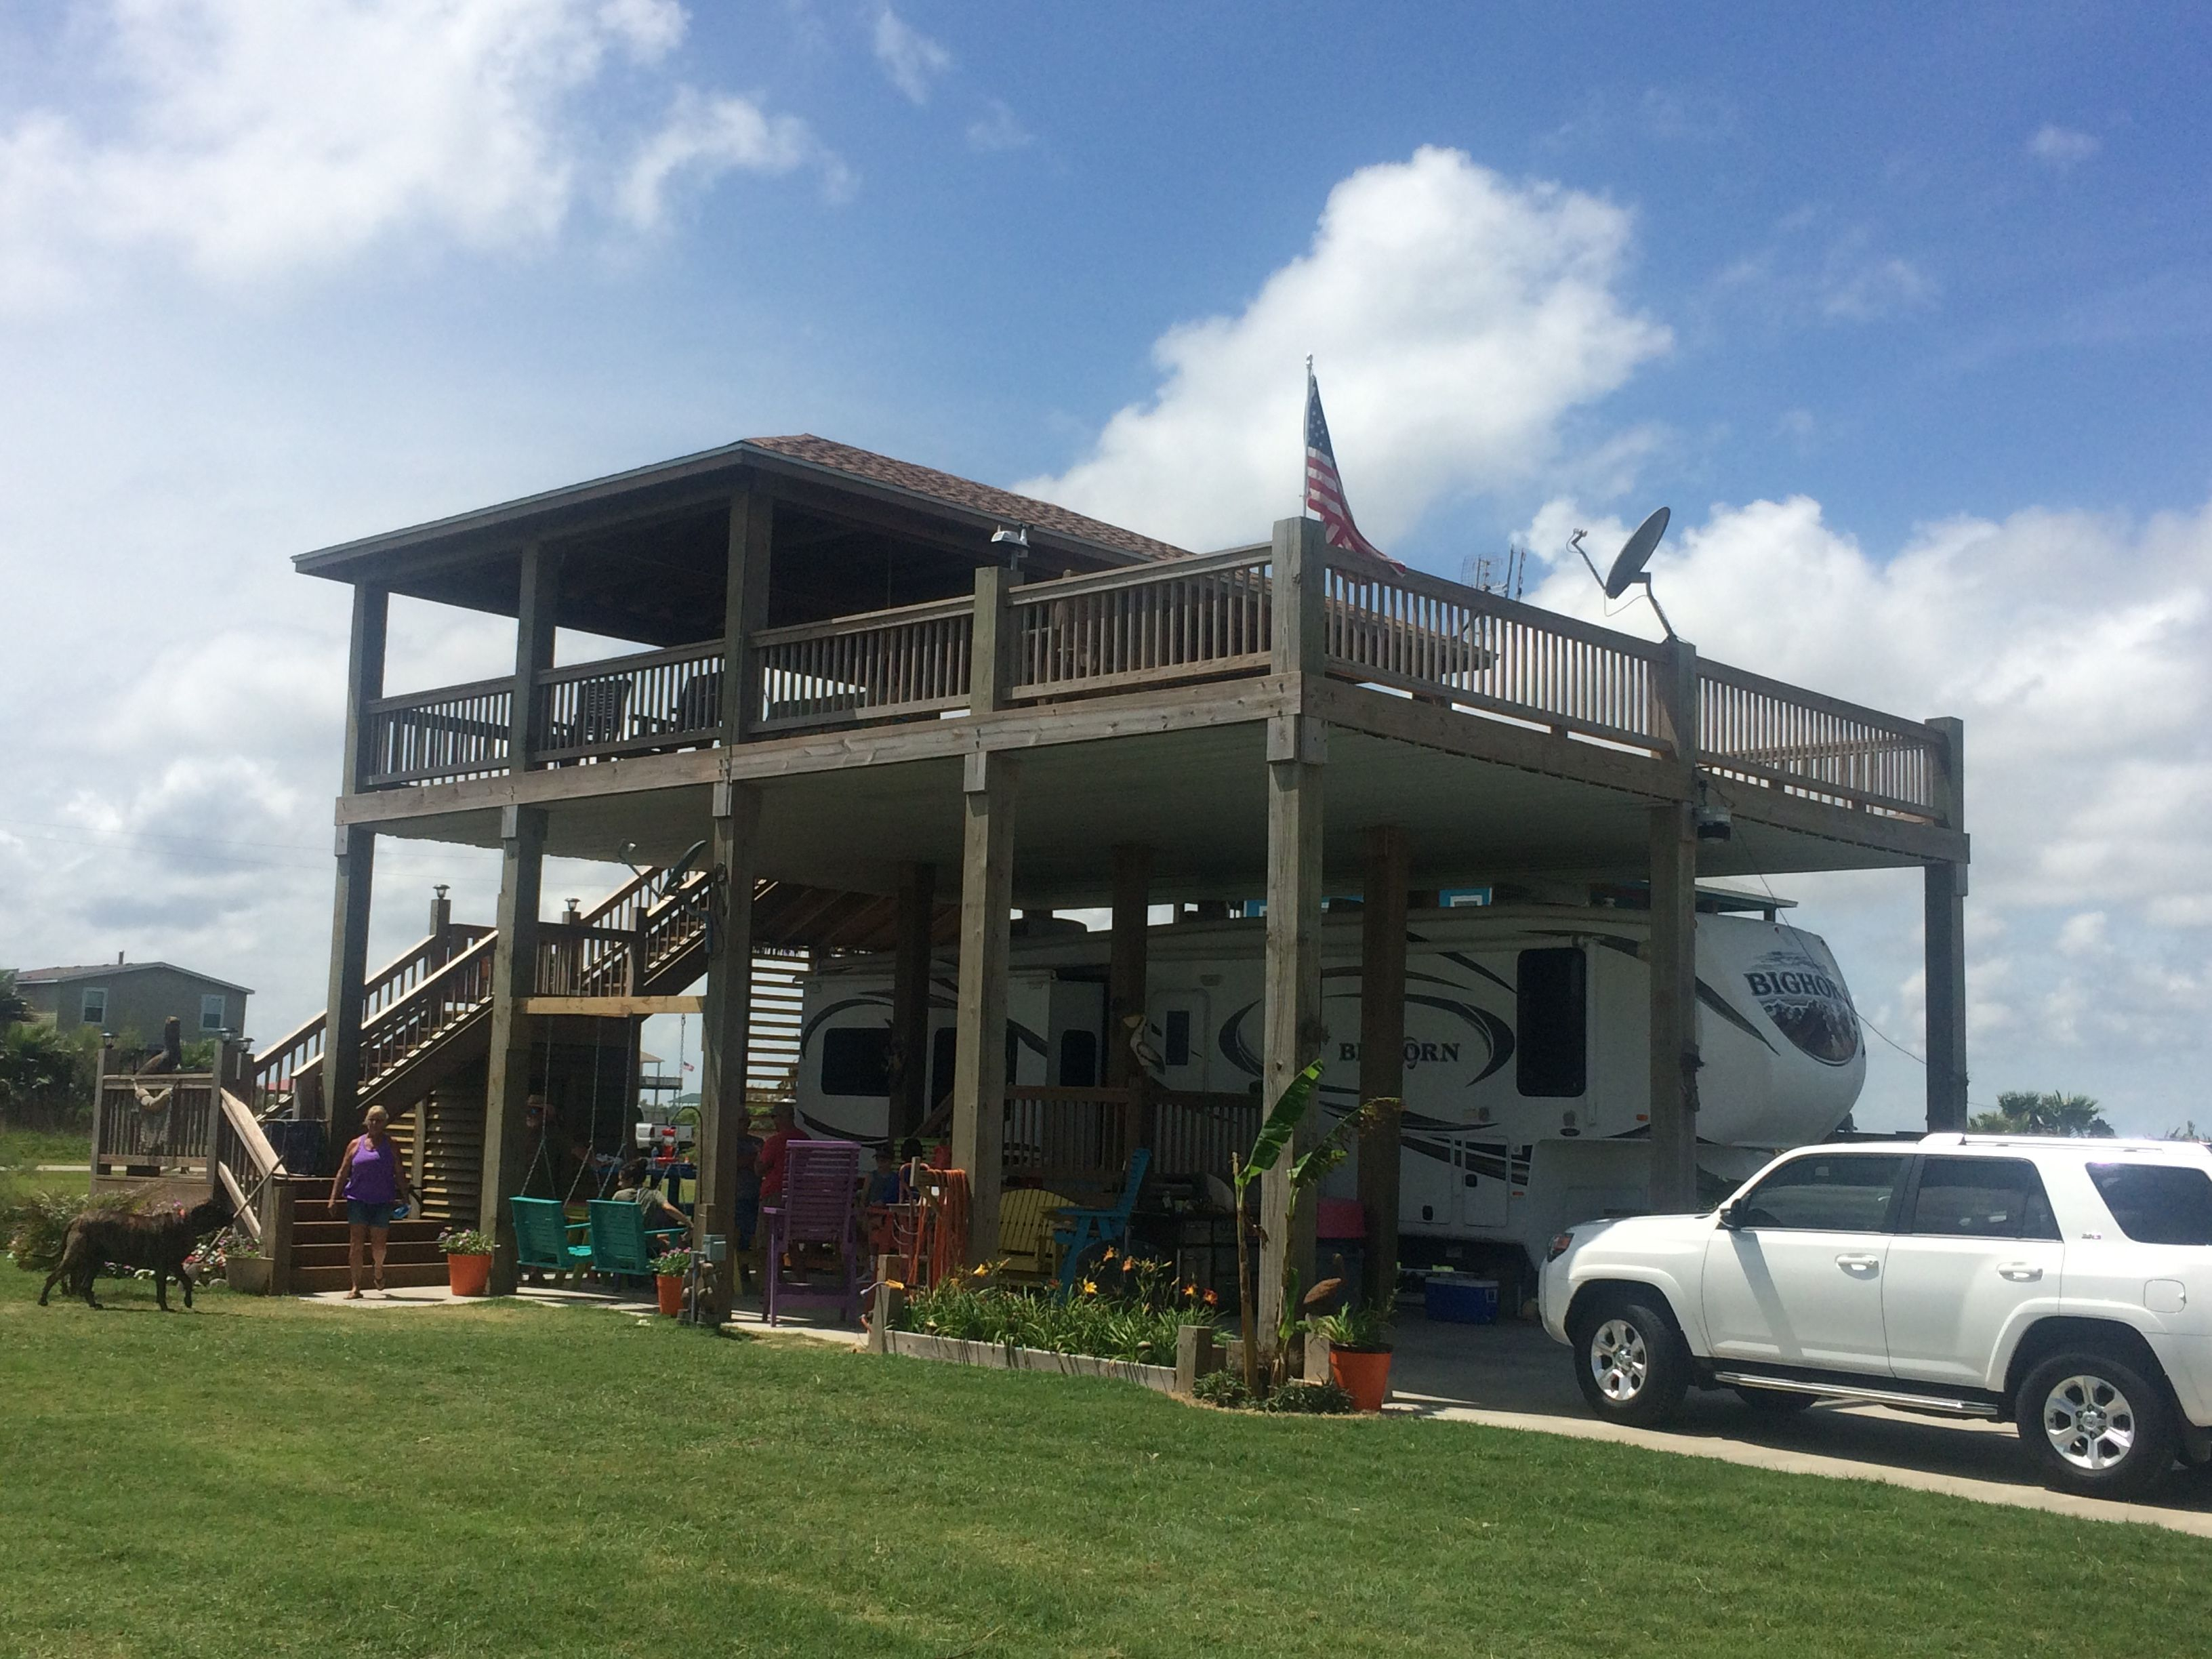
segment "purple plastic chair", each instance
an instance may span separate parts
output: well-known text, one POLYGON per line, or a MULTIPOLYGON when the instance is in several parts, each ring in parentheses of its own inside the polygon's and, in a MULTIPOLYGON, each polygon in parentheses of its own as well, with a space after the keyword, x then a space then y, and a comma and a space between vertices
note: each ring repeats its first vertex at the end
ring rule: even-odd
POLYGON ((793 1140, 787 1146, 783 1189, 776 1203, 763 1206, 761 1214, 766 1227, 764 1311, 768 1324, 775 1326, 786 1304, 836 1305, 848 1323, 859 1323, 860 1314, 856 1197, 863 1149, 855 1142, 824 1139, 793 1140), (803 1273, 787 1279, 784 1255, 805 1245, 828 1245, 840 1252, 842 1284, 829 1290, 810 1286, 803 1273))

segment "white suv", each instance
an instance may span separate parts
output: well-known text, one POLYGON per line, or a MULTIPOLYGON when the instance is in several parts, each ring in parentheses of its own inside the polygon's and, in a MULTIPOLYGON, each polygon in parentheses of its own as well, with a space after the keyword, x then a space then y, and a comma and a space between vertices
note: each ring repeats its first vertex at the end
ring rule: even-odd
POLYGON ((1576 1378, 1597 1415, 1628 1424, 1655 1425, 1677 1409, 1688 1387, 1733 1388, 1753 1407, 1781 1412, 1826 1396, 2014 1421, 2050 1484, 2079 1493, 2120 1498, 2141 1493, 2181 1458, 2212 1462, 2212 1150, 2193 1143, 1950 1135, 1908 1143, 1816 1146, 1782 1155, 1712 1214, 1639 1217, 1579 1224, 1553 1240, 1540 1281, 1545 1328, 1574 1350, 1576 1378))

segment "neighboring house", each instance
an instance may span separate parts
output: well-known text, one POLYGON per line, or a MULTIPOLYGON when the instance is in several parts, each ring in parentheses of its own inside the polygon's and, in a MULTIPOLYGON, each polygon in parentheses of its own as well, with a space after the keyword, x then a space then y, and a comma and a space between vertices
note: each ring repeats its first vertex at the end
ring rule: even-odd
POLYGON ((248 988, 162 962, 126 963, 118 954, 116 963, 87 966, 64 966, 21 970, 16 985, 34 1018, 50 1020, 64 1031, 85 1024, 111 1034, 132 1033, 147 1044, 158 1046, 166 1018, 177 1017, 187 1043, 221 1031, 243 1034, 248 988))

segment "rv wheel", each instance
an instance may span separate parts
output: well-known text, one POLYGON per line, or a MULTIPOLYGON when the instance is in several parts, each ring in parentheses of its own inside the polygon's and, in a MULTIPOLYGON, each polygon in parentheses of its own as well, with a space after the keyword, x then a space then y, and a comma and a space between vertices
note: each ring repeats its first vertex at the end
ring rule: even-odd
POLYGON ((1601 1304, 1579 1322, 1573 1346, 1577 1383, 1594 1413, 1603 1419, 1636 1427, 1662 1423, 1679 1408, 1691 1382, 1691 1360, 1685 1344, 1670 1316, 1639 1298, 1625 1297, 1601 1304))

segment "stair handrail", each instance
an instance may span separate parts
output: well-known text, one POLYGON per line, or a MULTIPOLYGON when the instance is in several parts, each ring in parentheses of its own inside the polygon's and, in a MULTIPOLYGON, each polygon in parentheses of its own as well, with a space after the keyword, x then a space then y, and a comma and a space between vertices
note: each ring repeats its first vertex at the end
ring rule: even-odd
MULTIPOLYGON (((454 923, 441 933, 427 935, 370 976, 363 989, 364 1025, 414 988, 407 982, 416 974, 426 975, 496 931, 478 924, 454 923)), ((266 1113, 272 1097, 288 1092, 293 1079, 320 1060, 327 1030, 326 1010, 314 1013, 276 1042, 263 1048, 255 1058, 252 1079, 252 1098, 266 1113)))
POLYGON ((218 1092, 219 1121, 210 1158, 215 1182, 234 1206, 235 1219, 258 1244, 264 1234, 258 1206, 271 1177, 284 1172, 283 1163, 264 1132, 250 1105, 226 1086, 218 1092))
POLYGON ((416 984, 407 994, 363 1022, 362 1085, 364 1088, 391 1075, 428 1042, 435 1041, 460 1028, 488 1006, 489 996, 449 999, 450 982, 471 973, 480 972, 497 947, 496 930, 486 930, 483 935, 416 984), (422 1041, 409 1046, 387 1065, 372 1071, 371 1053, 380 1039, 387 1039, 393 1027, 404 1027, 422 1005, 436 1000, 459 1005, 462 1010, 457 1018, 433 1024, 422 1041))

